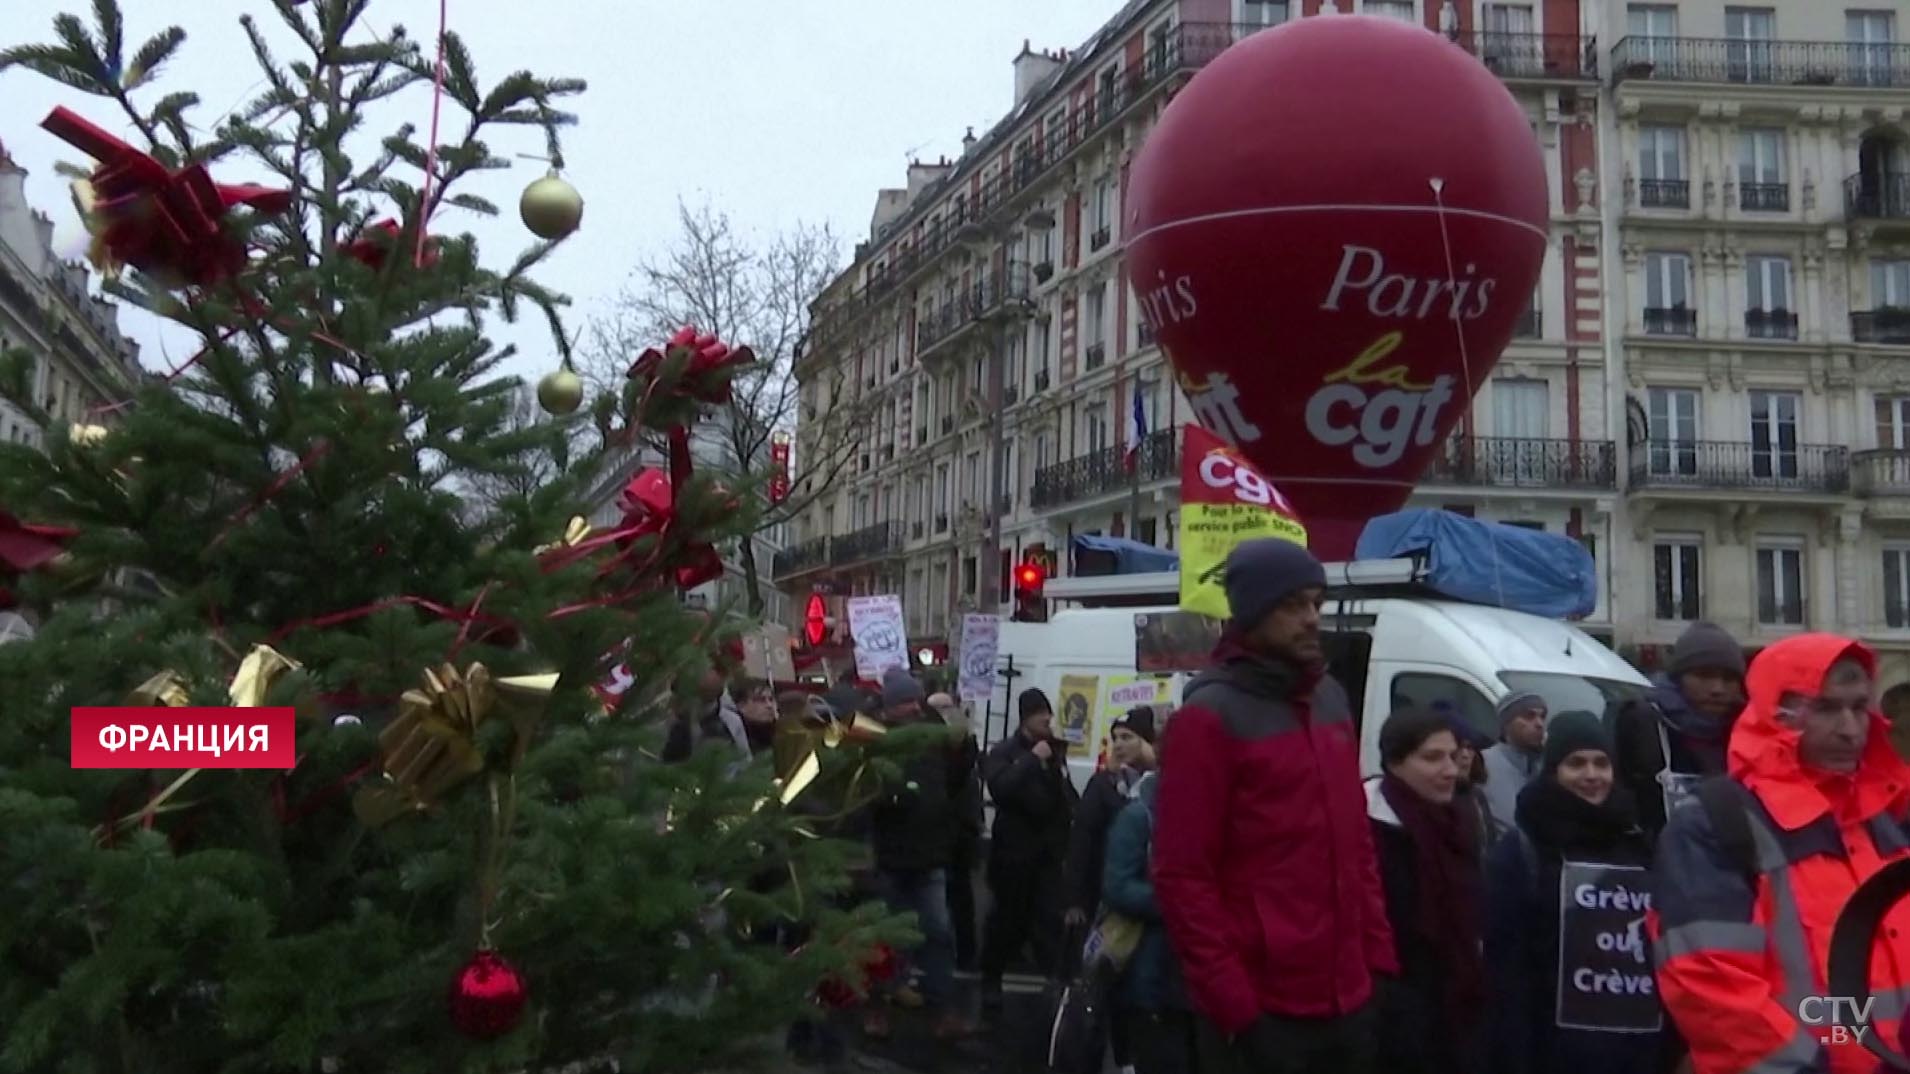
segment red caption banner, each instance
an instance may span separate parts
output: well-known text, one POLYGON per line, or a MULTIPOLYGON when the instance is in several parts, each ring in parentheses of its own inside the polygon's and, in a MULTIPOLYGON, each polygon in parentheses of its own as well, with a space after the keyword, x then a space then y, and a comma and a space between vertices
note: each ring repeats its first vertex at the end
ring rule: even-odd
POLYGON ((295 737, 295 710, 291 707, 157 707, 80 707, 72 710, 71 758, 74 769, 290 769, 296 766, 295 737))

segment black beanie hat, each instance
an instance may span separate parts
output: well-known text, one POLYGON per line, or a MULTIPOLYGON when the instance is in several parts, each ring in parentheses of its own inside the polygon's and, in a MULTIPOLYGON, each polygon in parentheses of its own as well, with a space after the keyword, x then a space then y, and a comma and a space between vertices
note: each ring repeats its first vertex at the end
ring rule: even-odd
POLYGON ((1113 720, 1112 725, 1114 729, 1124 728, 1151 744, 1155 742, 1157 733, 1154 711, 1150 705, 1137 705, 1113 720))
POLYGON ((1696 670, 1719 670, 1733 673, 1741 679, 1746 671, 1746 664, 1741 646, 1728 632, 1713 623, 1700 621, 1689 626, 1673 645, 1668 671, 1674 677, 1696 670))
POLYGON ((1548 722, 1543 749, 1543 768, 1549 774, 1572 753, 1582 750, 1595 750, 1605 753, 1608 758, 1614 755, 1614 747, 1601 719, 1595 714, 1585 711, 1569 711, 1552 717, 1548 722))
POLYGON ((1054 709, 1046 694, 1038 688, 1030 688, 1022 693, 1018 698, 1019 720, 1024 723, 1031 717, 1042 714, 1053 715, 1054 709))
POLYGON ((1302 545, 1280 538, 1269 537, 1245 541, 1235 547, 1224 564, 1224 586, 1233 623, 1241 630, 1253 630, 1286 598, 1297 591, 1311 587, 1324 588, 1326 584, 1325 570, 1320 561, 1302 545))

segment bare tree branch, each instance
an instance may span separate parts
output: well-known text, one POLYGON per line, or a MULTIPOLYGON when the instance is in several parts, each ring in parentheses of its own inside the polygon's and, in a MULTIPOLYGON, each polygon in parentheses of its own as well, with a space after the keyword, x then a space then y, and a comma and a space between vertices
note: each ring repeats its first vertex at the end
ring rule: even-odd
MULTIPOLYGON (((841 243, 829 227, 801 224, 764 239, 740 233, 725 212, 707 205, 679 204, 679 235, 665 254, 639 263, 608 312, 592 321, 578 364, 579 374, 598 391, 619 391, 636 356, 687 323, 754 351, 759 363, 735 377, 732 402, 713 421, 709 435, 721 441, 722 467, 742 478, 761 479, 768 465, 772 443, 778 432, 793 435, 800 421, 803 443, 795 456, 791 496, 765 510, 757 533, 782 525, 828 492, 851 467, 879 399, 863 397, 852 402, 842 383, 812 385, 808 407, 793 368, 809 335, 811 304, 838 272, 841 243)), ((743 541, 739 551, 752 615, 766 606, 753 541, 743 541)), ((737 483, 763 492, 759 479, 737 483)))

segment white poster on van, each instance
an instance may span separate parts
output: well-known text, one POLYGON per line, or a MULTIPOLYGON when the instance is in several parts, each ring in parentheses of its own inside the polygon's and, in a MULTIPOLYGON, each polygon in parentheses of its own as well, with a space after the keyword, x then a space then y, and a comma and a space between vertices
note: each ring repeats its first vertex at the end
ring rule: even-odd
POLYGON ((997 616, 969 614, 963 616, 961 633, 959 690, 960 700, 967 702, 987 702, 992 696, 995 682, 999 643, 1000 620, 997 616))
POLYGON ((886 670, 893 667, 909 668, 908 647, 901 600, 897 594, 849 597, 848 614, 858 677, 877 682, 886 670))

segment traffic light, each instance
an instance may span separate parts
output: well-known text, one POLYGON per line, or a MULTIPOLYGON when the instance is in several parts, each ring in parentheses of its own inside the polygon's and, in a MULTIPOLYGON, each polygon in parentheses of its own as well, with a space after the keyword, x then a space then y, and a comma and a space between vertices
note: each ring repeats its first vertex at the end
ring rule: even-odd
POLYGON ((1025 561, 1014 568, 1013 575, 1016 600, 1015 621, 1026 622, 1046 622, 1047 611, 1043 593, 1046 571, 1039 562, 1025 561))

